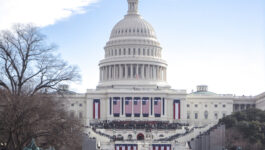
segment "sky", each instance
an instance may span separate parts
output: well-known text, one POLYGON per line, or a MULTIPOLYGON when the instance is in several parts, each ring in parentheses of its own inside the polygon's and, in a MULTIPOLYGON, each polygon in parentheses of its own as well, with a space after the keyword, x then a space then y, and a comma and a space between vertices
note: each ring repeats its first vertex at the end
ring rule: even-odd
MULTIPOLYGON (((139 11, 143 18, 152 24, 163 49, 162 54, 163 59, 167 60, 168 66, 168 83, 175 89, 186 89, 188 93, 196 89, 197 85, 204 84, 208 85, 210 91, 221 94, 252 95, 256 95, 265 92, 265 0, 140 0, 139 11)), ((98 62, 104 58, 104 47, 109 38, 111 30, 118 21, 122 19, 127 12, 127 0, 0 0, 0 29, 7 29, 11 27, 13 23, 32 23, 42 28, 41 32, 47 36, 48 42, 55 43, 58 47, 57 52, 61 54, 61 57, 70 64, 78 66, 82 77, 82 81, 76 84, 71 85, 71 89, 78 92, 84 92, 88 89, 95 89, 99 80, 98 62)))

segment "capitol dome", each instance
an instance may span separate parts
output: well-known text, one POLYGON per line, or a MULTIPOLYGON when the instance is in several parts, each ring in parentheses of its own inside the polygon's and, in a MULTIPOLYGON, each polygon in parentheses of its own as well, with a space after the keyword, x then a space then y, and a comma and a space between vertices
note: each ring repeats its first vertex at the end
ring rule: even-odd
POLYGON ((156 40, 156 35, 154 30, 152 26, 139 15, 135 14, 136 15, 127 15, 120 21, 116 24, 111 33, 111 35, 110 39, 117 37, 121 37, 136 36, 146 37, 155 38, 156 40))
POLYGON ((142 18, 138 12, 138 0, 128 0, 128 11, 124 18, 115 25, 111 32, 109 40, 104 48, 105 52, 105 58, 99 62, 100 72, 100 80, 98 88, 107 88, 112 87, 116 88, 133 87, 144 87, 148 88, 153 87, 155 88, 160 87, 169 87, 166 81, 167 64, 165 60, 162 59, 162 48, 156 37, 154 29, 149 23, 142 18))

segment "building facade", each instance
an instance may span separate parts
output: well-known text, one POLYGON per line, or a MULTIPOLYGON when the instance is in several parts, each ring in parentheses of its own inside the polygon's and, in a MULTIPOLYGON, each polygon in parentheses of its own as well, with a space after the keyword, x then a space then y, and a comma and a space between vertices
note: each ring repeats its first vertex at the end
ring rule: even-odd
POLYGON ((234 112, 254 107, 265 110, 265 93, 252 97, 239 97, 232 95, 225 95, 209 92, 207 85, 201 85, 197 87, 197 91, 187 94, 186 90, 180 90, 172 89, 167 82, 167 63, 162 57, 162 49, 152 26, 139 15, 138 10, 138 0, 128 0, 128 11, 124 18, 116 24, 112 30, 109 40, 104 48, 106 57, 99 62, 99 83, 96 89, 88 90, 83 94, 67 93, 65 97, 59 97, 65 101, 65 106, 69 111, 70 115, 82 119, 86 127, 86 133, 89 137, 96 138, 99 149, 112 150, 136 150, 140 149, 167 150, 180 150, 188 149, 187 142, 201 133, 206 131, 218 122, 219 119, 234 112))

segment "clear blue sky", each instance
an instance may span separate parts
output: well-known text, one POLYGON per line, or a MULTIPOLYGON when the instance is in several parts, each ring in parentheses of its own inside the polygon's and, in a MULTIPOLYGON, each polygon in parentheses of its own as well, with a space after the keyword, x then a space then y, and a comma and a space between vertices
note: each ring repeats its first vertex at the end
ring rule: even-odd
MULTIPOLYGON (((140 0, 139 10, 141 15, 150 23, 151 23, 156 31, 157 36, 163 48, 162 54, 164 59, 168 61, 168 82, 173 88, 180 89, 187 89, 189 93, 197 84, 205 84, 209 85, 209 90, 218 93, 228 93, 240 95, 255 95, 265 91, 265 0, 140 0)), ((78 85, 73 85, 72 89, 83 93, 88 88, 96 88, 99 76, 98 69, 98 63, 104 56, 104 52, 103 48, 108 39, 113 26, 120 20, 121 20, 127 11, 127 0, 101 0, 85 8, 86 13, 74 15, 46 27, 42 28, 42 32, 47 35, 48 40, 58 44, 58 51, 65 60, 72 64, 79 66, 83 81, 78 85)))

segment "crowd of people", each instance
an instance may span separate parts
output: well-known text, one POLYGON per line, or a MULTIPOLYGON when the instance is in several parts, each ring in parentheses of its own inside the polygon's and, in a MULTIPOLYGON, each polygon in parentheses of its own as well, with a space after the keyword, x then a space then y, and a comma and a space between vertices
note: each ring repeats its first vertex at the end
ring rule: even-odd
POLYGON ((184 126, 188 126, 188 124, 176 123, 170 123, 166 121, 101 121, 103 122, 93 123, 90 125, 93 127, 95 127, 99 129, 141 129, 150 130, 154 129, 161 130, 159 129, 168 130, 173 130, 180 129, 184 126))

